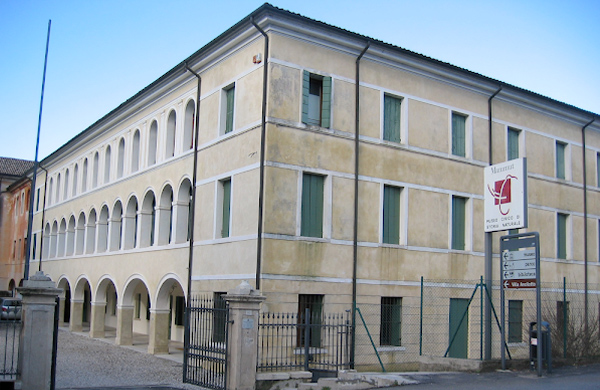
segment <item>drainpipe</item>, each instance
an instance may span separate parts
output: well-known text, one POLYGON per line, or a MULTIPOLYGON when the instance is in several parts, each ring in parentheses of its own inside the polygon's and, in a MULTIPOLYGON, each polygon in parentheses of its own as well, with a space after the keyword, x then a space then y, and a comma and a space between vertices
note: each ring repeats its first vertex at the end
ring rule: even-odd
POLYGON ((584 309, 584 333, 587 340, 588 332, 588 273, 587 238, 588 234, 587 227, 588 212, 587 211, 587 183, 586 160, 586 144, 585 129, 595 121, 595 118, 594 118, 582 127, 582 133, 583 165, 583 195, 584 217, 584 232, 583 236, 584 244, 583 242, 584 250, 584 282, 585 286, 584 297, 585 304, 584 309))
MULTIPOLYGON (((37 166, 45 171, 44 194, 42 209, 41 229, 40 242, 40 257, 38 271, 42 271, 42 261, 43 245, 44 229, 46 205, 47 193, 47 188, 48 172, 41 164, 37 166)), ((30 204, 30 209, 33 209, 33 204, 30 204)), ((34 192, 36 188, 32 188, 32 192, 34 192)), ((38 201, 39 203, 39 198, 38 201)))
POLYGON ((187 295, 185 317, 184 346, 183 377, 183 381, 186 382, 187 375, 188 353, 190 337, 189 332, 190 322, 191 290, 193 258, 194 236, 195 212, 198 155, 199 123, 201 88, 201 77, 189 67, 186 62, 185 68, 197 78, 196 112, 194 126, 195 126, 194 139, 193 143, 194 147, 193 172, 192 177, 192 192, 190 212, 188 218, 188 224, 190 231, 188 264, 187 295))
MULTIPOLYGON (((484 275, 486 287, 490 295, 492 291, 492 277, 493 273, 492 266, 492 254, 493 246, 492 233, 490 232, 485 233, 485 252, 484 275)), ((492 322, 491 303, 487 300, 485 303, 484 319, 485 327, 484 325, 485 355, 485 360, 490 360, 492 356, 491 352, 492 348, 492 322)), ((488 122, 489 126, 488 131, 489 142, 488 157, 488 164, 493 165, 493 145, 492 122, 492 99, 498 95, 502 89, 501 85, 488 100, 488 122)))
POLYGON ((265 38, 264 47, 263 82, 262 101, 261 124, 260 166, 259 179, 258 219, 257 238, 257 254, 256 267, 255 288, 260 291, 261 285, 261 272, 263 228, 263 213, 264 191, 264 175, 265 155, 266 133, 266 116, 267 94, 268 58, 269 58, 269 39, 265 31, 256 24, 252 16, 250 20, 253 25, 265 38))
POLYGON ((360 119, 360 61, 370 46, 370 41, 369 41, 356 59, 356 71, 355 94, 355 169, 354 192, 354 217, 353 228, 354 232, 353 245, 353 264, 352 287, 352 336, 350 359, 351 359, 350 367, 354 369, 355 343, 356 308, 357 292, 357 276, 358 254, 358 209, 359 205, 358 201, 359 195, 359 143, 360 127, 359 123, 360 119))

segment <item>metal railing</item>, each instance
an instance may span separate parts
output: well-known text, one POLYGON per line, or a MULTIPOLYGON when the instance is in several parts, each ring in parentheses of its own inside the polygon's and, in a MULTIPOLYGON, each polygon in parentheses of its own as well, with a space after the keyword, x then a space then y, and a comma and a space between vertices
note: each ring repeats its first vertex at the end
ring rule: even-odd
MULTIPOLYGON (((11 319, 4 319, 0 320, 0 381, 15 381, 19 373, 18 361, 19 355, 20 340, 22 328, 22 324, 20 317, 16 320, 13 315, 11 319)), ((22 310, 19 306, 18 311, 22 310)))

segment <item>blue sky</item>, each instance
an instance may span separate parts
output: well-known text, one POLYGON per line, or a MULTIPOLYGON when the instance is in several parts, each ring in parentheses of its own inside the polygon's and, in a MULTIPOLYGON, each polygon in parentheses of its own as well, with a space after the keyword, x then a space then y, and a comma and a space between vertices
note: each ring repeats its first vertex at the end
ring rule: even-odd
MULTIPOLYGON (((41 160, 123 102, 260 6, 263 1, 119 0, 62 0, 0 0, 0 156, 34 160, 46 35, 49 18, 52 25, 41 131, 39 156, 41 160)), ((272 0, 271 4, 311 18, 402 47, 541 94, 592 112, 600 113, 600 1, 509 0, 501 1, 440 1, 436 0, 408 1, 354 1, 272 0)))

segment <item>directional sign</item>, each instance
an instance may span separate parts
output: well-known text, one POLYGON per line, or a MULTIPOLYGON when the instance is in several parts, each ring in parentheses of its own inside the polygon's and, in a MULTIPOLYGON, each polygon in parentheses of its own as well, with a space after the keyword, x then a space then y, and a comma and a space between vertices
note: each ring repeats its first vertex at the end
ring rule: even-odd
POLYGON ((536 280, 533 280, 533 281, 529 279, 525 280, 521 279, 517 279, 513 280, 505 280, 503 283, 503 287, 506 289, 526 289, 535 288, 537 287, 536 280))
POLYGON ((526 250, 522 250, 504 251, 502 254, 502 258, 504 261, 515 260, 527 259, 531 259, 535 260, 536 256, 536 253, 535 248, 531 248, 533 249, 526 250))
POLYGON ((503 270, 517 270, 515 269, 523 270, 527 270, 531 269, 535 270, 536 266, 535 258, 534 258, 530 260, 521 260, 507 261, 503 261, 503 262, 502 266, 503 270))

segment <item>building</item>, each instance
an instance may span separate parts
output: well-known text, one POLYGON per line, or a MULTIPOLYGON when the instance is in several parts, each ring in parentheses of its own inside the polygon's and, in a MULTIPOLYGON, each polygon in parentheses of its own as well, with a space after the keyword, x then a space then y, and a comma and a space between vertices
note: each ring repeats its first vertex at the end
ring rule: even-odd
MULTIPOLYGON (((599 283, 600 177, 600 125, 595 114, 436 60, 265 4, 45 158, 39 171, 33 233, 37 239, 31 269, 41 268, 65 290, 63 314, 72 331, 89 327, 92 337, 103 337, 107 328, 116 328, 116 343, 131 344, 133 332, 149 334, 149 352, 165 352, 168 339, 183 340, 183 310, 188 292, 221 294, 246 279, 268 297, 263 310, 287 311, 358 303, 395 306, 419 299, 419 279, 477 281, 484 272, 483 170, 487 165, 519 157, 528 157, 529 230, 541 233, 542 274, 547 281, 560 281, 565 276, 583 281, 585 259, 590 283, 599 283)), ((493 234, 494 252, 498 254, 500 233, 493 234)), ((497 254, 493 269, 499 269, 497 254)))
POLYGON ((19 285, 24 275, 24 264, 25 258, 31 182, 24 174, 33 167, 33 161, 1 157, 0 162, 0 291, 10 295, 14 295, 15 287, 19 285))

